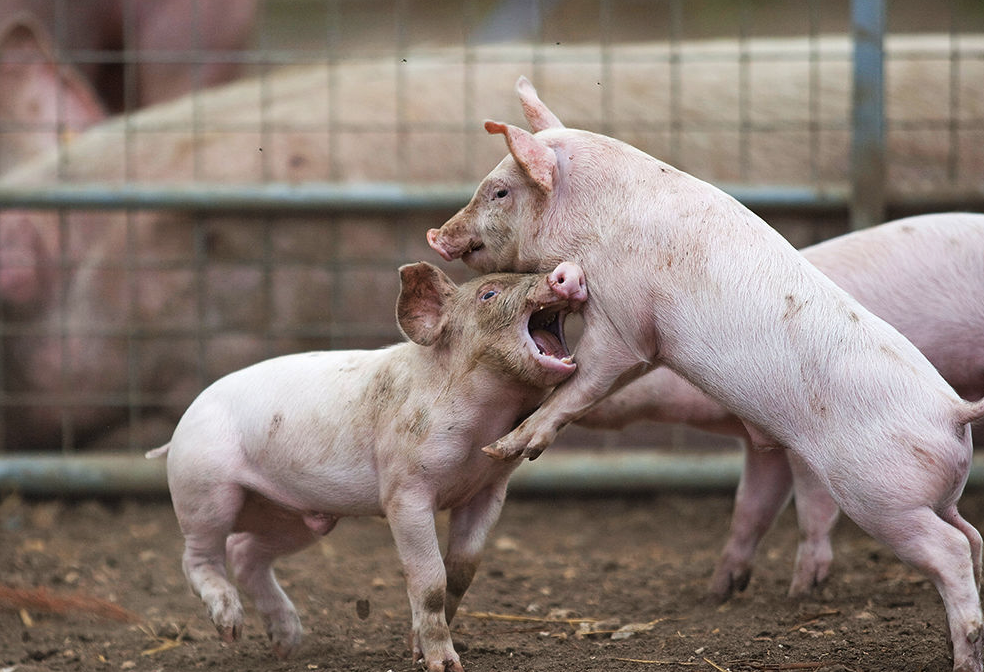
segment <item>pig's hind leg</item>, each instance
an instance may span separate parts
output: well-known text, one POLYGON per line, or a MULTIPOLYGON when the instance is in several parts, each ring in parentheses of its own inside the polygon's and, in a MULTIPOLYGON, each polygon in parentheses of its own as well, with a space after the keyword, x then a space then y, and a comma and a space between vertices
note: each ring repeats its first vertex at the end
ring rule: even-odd
POLYGON ((273 561, 278 557, 296 552, 310 545, 317 537, 304 523, 299 516, 292 520, 278 519, 275 526, 267 532, 239 532, 230 536, 227 541, 227 555, 236 580, 240 586, 252 600, 263 621, 267 633, 276 655, 285 659, 295 652, 301 641, 303 630, 299 617, 294 606, 277 581, 272 565, 273 561))
POLYGON ((201 598, 214 625, 223 641, 230 643, 241 636, 244 622, 244 613, 236 588, 229 582, 226 572, 226 539, 232 529, 243 499, 243 491, 236 485, 221 487, 210 484, 196 492, 190 492, 189 482, 171 482, 172 500, 185 540, 185 548, 183 556, 183 569, 193 592, 201 598))
POLYGON ((966 536, 971 547, 972 557, 974 568, 975 581, 979 592, 981 587, 982 571, 982 553, 984 553, 984 542, 979 531, 961 516, 954 505, 943 512, 941 516, 944 520, 958 529, 966 536))
POLYGON ((294 553, 310 545, 321 535, 326 534, 334 526, 335 518, 311 519, 314 523, 310 524, 307 517, 250 490, 245 493, 243 502, 235 521, 234 532, 226 540, 226 555, 237 582, 253 602, 262 619, 275 652, 281 659, 290 656, 299 645, 303 631, 296 609, 277 581, 272 566, 276 558, 294 553), (318 525, 318 520, 326 520, 330 523, 318 525))
MULTIPOLYGON (((982 672, 984 665, 982 654, 984 631, 976 574, 979 566, 975 554, 980 547, 980 534, 968 535, 967 531, 948 522, 928 507, 919 507, 890 517, 873 518, 862 515, 852 518, 873 535, 888 544, 903 561, 924 573, 935 585, 944 602, 954 658, 954 672, 982 672)), ((945 517, 953 518, 956 506, 950 506, 945 517)))

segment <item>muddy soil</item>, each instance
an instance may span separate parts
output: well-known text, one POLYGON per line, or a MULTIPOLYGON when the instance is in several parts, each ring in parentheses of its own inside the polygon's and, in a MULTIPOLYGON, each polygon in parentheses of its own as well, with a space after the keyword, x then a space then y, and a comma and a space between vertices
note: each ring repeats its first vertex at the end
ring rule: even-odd
MULTIPOLYGON (((451 629, 466 670, 567 672, 583 670, 666 671, 716 670, 937 671, 950 670, 942 604, 932 585, 844 519, 835 535, 835 564, 831 580, 807 600, 789 600, 785 594, 796 542, 795 518, 788 510, 765 540, 749 590, 720 607, 701 599, 728 525, 732 499, 725 495, 648 494, 630 497, 510 498, 490 541, 485 559, 451 629), (623 639, 611 632, 629 625, 636 632, 623 639)), ((279 578, 298 608, 306 633, 299 655, 285 662, 274 658, 255 613, 250 612, 244 639, 233 646, 219 642, 200 602, 188 591, 180 567, 181 537, 167 501, 25 501, 10 494, 0 504, 0 583, 17 588, 45 588, 50 594, 99 597, 135 613, 140 622, 124 623, 76 610, 61 614, 46 613, 42 607, 0 608, 0 669, 20 672, 94 670, 207 670, 215 672, 332 670, 394 672, 415 670, 406 645, 410 619, 401 571, 385 520, 346 519, 318 545, 278 563, 279 578)), ((984 522, 984 492, 967 493, 961 508, 975 525, 984 522)))

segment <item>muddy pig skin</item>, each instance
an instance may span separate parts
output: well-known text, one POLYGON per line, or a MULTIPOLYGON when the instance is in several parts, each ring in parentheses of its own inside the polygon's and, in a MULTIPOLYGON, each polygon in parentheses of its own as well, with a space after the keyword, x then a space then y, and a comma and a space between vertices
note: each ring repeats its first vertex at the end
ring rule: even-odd
MULTIPOLYGON (((916 346, 963 398, 978 399, 984 396, 984 235, 984 214, 943 213, 910 217, 847 234, 801 250, 805 258, 876 315, 891 323, 916 346)), ((793 492, 801 534, 789 595, 801 596, 827 577, 833 555, 829 536, 839 510, 829 494, 792 451, 755 451, 747 445, 749 438, 740 419, 667 367, 659 367, 602 400, 576 422, 587 427, 618 429, 636 421, 681 422, 709 431, 742 437, 746 443, 744 471, 737 492, 729 537, 708 588, 713 597, 723 599, 748 585, 755 548, 793 492)))
POLYGON ((508 478, 517 463, 494 462, 481 452, 481 447, 509 430, 541 401, 549 388, 570 376, 576 368, 564 344, 563 321, 569 311, 579 309, 588 296, 583 274, 575 264, 561 263, 547 275, 496 274, 455 286, 439 269, 423 262, 400 267, 402 287, 396 311, 401 329, 411 341, 379 350, 310 352, 267 360, 219 379, 194 401, 176 427, 171 442, 147 457, 167 453, 168 484, 186 544, 183 561, 186 576, 225 641, 237 640, 243 629, 243 611, 237 592, 225 576, 227 558, 237 581, 259 609, 276 653, 287 657, 300 643, 301 628, 296 611, 275 580, 270 566, 275 557, 300 550, 331 530, 341 516, 386 515, 404 568, 412 614, 414 660, 422 657, 429 671, 462 670, 447 627, 474 575, 487 534, 500 513, 508 478), (448 549, 443 564, 435 529, 435 511, 451 509, 448 549))
POLYGON ((984 415, 984 403, 963 401, 912 343, 826 277, 772 228, 726 193, 611 137, 565 127, 539 99, 531 84, 522 77, 517 86, 530 131, 488 120, 486 131, 504 135, 510 152, 480 184, 472 201, 439 229, 428 231, 429 244, 446 259, 460 258, 479 271, 548 269, 564 258, 580 264, 591 286, 592 299, 584 309, 585 331, 578 346, 581 368, 513 431, 484 449, 497 459, 535 458, 553 441, 559 430, 585 413, 598 400, 655 367, 665 365, 711 396, 742 420, 754 450, 788 450, 801 460, 848 516, 934 582, 943 599, 952 638, 955 670, 982 672, 982 620, 979 600, 982 536, 957 513, 957 502, 969 473, 972 451, 969 423, 984 415))

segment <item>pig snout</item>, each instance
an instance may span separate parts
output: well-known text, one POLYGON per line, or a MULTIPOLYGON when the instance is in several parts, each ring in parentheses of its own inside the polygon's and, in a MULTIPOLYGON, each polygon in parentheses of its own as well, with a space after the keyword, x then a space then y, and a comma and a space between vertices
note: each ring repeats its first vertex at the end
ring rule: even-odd
POLYGON ((453 261, 455 257, 449 250, 440 237, 441 230, 431 228, 426 235, 429 246, 440 254, 446 261, 453 261))
POLYGON ((571 308, 575 310, 587 300, 587 288, 583 270, 576 264, 564 261, 560 263, 547 277, 550 286, 557 295, 571 302, 571 308))

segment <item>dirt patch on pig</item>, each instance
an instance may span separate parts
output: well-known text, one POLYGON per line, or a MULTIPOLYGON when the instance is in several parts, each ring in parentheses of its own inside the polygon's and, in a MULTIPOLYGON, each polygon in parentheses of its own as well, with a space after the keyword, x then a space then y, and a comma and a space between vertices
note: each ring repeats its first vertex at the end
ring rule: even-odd
MULTIPOLYGON (((811 598, 793 602, 785 597, 796 541, 794 518, 788 510, 763 544, 749 590, 721 607, 701 600, 726 530, 731 508, 731 497, 659 494, 633 497, 510 498, 491 539, 484 559, 451 630, 466 670, 535 670, 543 672, 582 670, 670 671, 713 670, 941 671, 950 669, 942 605, 933 586, 844 519, 833 537, 836 555, 831 582, 811 598)), ((413 671, 406 642, 410 619, 402 575, 387 525, 380 519, 345 519, 320 543, 277 564, 280 580, 298 608, 306 633, 298 656, 285 662, 274 658, 255 613, 250 610, 244 640, 233 646, 220 643, 199 602, 188 590, 180 566, 181 540, 170 506, 164 502, 24 502, 11 495, 0 504, 0 582, 19 588, 43 586, 56 594, 89 595, 114 602, 143 618, 140 624, 122 623, 76 612, 57 615, 0 606, 0 667, 19 671, 134 670, 286 671, 290 670, 413 671)), ((962 508, 971 523, 984 523, 984 493, 973 492, 964 497, 962 508)))

